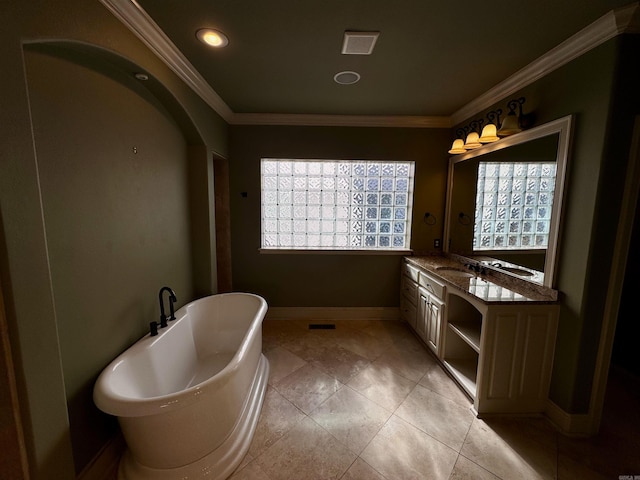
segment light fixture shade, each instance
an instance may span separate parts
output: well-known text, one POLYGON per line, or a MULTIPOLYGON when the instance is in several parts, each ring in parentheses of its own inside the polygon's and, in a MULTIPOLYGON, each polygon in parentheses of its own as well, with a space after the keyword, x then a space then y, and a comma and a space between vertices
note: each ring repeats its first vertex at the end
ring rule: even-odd
POLYGON ((465 141, 464 144, 464 148, 467 149, 472 149, 481 147, 482 145, 479 141, 479 134, 476 132, 470 132, 467 136, 465 141))
POLYGON ((501 137, 508 136, 517 133, 521 132, 522 130, 519 125, 518 117, 513 113, 509 113, 511 114, 507 115, 501 127, 497 132, 497 135, 501 137))
POLYGON ((479 143, 490 143, 499 140, 499 138, 497 135, 497 129, 495 124, 489 123, 483 128, 482 133, 479 139, 479 143))
POLYGON ((450 154, 459 154, 464 153, 467 151, 464 147, 464 143, 462 139, 457 139, 453 141, 452 148, 447 152, 450 154))

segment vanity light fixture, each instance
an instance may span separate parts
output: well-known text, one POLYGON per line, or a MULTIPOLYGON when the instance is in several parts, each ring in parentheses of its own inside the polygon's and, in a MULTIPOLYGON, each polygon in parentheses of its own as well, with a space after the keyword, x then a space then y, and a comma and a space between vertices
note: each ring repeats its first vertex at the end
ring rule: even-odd
POLYGON ((508 104, 509 111, 497 134, 500 137, 508 136, 522 131, 520 124, 520 119, 522 116, 522 105, 525 101, 524 97, 520 97, 519 99, 511 100, 508 104), (518 113, 516 115, 516 109, 518 109, 518 113))
POLYGON ((482 146, 482 144, 479 140, 480 136, 478 132, 481 128, 483 123, 482 119, 471 121, 469 126, 470 130, 467 136, 463 147, 467 150, 478 148, 482 146))
POLYGON ((454 141, 451 148, 448 152, 450 154, 459 154, 464 153, 467 151, 464 147, 464 140, 460 138, 458 138, 454 140, 454 141))
POLYGON ((508 114, 502 123, 499 118, 502 114, 502 109, 493 110, 487 113, 488 122, 483 129, 484 119, 473 120, 469 125, 457 129, 456 132, 457 137, 448 153, 451 154, 461 154, 473 149, 478 148, 488 143, 494 142, 503 137, 517 133, 532 126, 536 117, 533 113, 527 114, 523 114, 522 109, 522 105, 525 101, 524 97, 512 100, 508 102, 508 114))
POLYGON ((482 146, 482 145, 479 141, 479 135, 477 132, 473 131, 468 134, 464 144, 464 148, 467 150, 478 148, 482 146))
POLYGON ((206 29, 199 29, 196 33, 197 38, 202 42, 209 46, 216 48, 221 48, 226 46, 229 42, 227 36, 218 30, 210 29, 204 28, 206 29))
POLYGON ((456 133, 458 137, 454 141, 451 148, 448 152, 450 154, 459 154, 466 152, 464 137, 465 139, 465 134, 468 129, 465 127, 456 129, 456 133))
POLYGON ((497 110, 491 111, 487 114, 487 118, 489 122, 483 129, 480 137, 479 142, 484 144, 493 142, 499 140, 499 138, 497 135, 497 129, 500 124, 500 116, 503 110, 499 109, 497 110))

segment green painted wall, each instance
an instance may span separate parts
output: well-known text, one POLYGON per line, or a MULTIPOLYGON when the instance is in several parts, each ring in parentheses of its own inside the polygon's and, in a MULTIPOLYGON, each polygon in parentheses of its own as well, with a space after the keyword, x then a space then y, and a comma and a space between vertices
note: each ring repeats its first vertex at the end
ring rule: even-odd
MULTIPOLYGON (((621 301, 611 362, 640 376, 640 359, 637 353, 636 335, 638 318, 637 296, 640 289, 640 279, 638 275, 640 268, 640 251, 638 247, 640 243, 640 196, 635 204, 635 216, 625 279, 621 295, 621 301)), ((640 80, 636 63, 637 53, 640 49, 640 36, 626 37, 622 47, 616 96, 617 111, 613 118, 617 127, 613 133, 624 138, 628 133, 630 126, 629 118, 634 115, 640 115, 640 94, 638 87, 640 80)), ((617 161, 623 160, 625 156, 625 142, 614 143, 614 149, 609 156, 612 161, 609 175, 618 178, 623 169, 617 161)), ((608 209, 603 212, 606 218, 608 209)))
MULTIPOLYGON (((263 293, 273 306, 316 305, 396 306, 398 302, 398 257, 348 256, 259 256, 259 194, 258 163, 261 156, 415 159, 418 179, 414 204, 413 249, 430 250, 434 238, 441 238, 448 148, 452 135, 443 130, 354 128, 232 127, 228 148, 226 123, 97 1, 0 1, 0 55, 4 62, 0 98, 0 271, 26 434, 31 479, 72 478, 90 452, 72 447, 69 411, 81 412, 67 393, 81 386, 84 373, 65 383, 63 369, 76 370, 66 359, 77 354, 67 340, 73 336, 60 318, 60 291, 69 285, 55 281, 65 263, 50 255, 47 235, 52 222, 45 210, 51 206, 51 193, 62 187, 44 173, 47 155, 55 150, 33 136, 44 128, 32 122, 24 60, 26 44, 54 41, 87 45, 105 67, 115 58, 114 68, 133 65, 151 74, 152 81, 147 88, 156 98, 132 96, 148 111, 143 121, 170 130, 171 118, 178 124, 187 146, 190 224, 191 285, 195 292, 215 288, 211 270, 215 263, 210 235, 213 217, 210 208, 211 153, 231 154, 231 197, 235 288, 263 293), (430 228, 421 219, 426 210, 436 216, 438 223, 430 228), (239 191, 249 191, 248 199, 241 199, 239 191), (164 119, 159 104, 170 114, 164 119), (202 269, 201 258, 210 265, 202 269)), ((575 139, 571 160, 558 282, 564 300, 550 396, 565 410, 578 413, 586 411, 602 315, 602 289, 606 287, 610 241, 609 226, 615 221, 628 144, 629 114, 638 112, 637 37, 612 40, 514 95, 526 95, 525 111, 536 111, 539 124, 569 114, 576 114, 575 139)), ((87 151, 86 139, 96 135, 94 124, 77 131, 68 131, 60 145, 77 142, 81 151, 87 151)), ((66 122, 66 112, 73 113, 78 106, 60 105, 56 122, 66 122)), ((135 322, 142 333, 148 307, 141 306, 135 322)), ((80 325, 92 332, 108 326, 94 320, 80 325)), ((113 286, 103 295, 116 303, 119 290, 113 286)), ((176 151, 180 140, 172 133, 167 140, 176 151)), ((113 305, 128 313, 132 305, 113 305)), ((135 335, 127 332, 127 342, 135 335)))
MULTIPOLYGON (((590 274, 587 282, 585 298, 585 329, 581 340, 584 346, 579 360, 577 384, 584 385, 584 392, 591 388, 593 370, 595 365, 606 299, 603 294, 609 286, 609 276, 614 253, 613 247, 618 223, 629 159, 632 130, 636 116, 640 114, 640 72, 637 66, 638 53, 640 49, 640 35, 624 35, 616 39, 615 43, 617 50, 615 69, 615 77, 611 98, 611 107, 608 117, 605 147, 603 151, 601 171, 598 180, 597 208, 594 223, 590 274)), ((576 408, 587 409, 588 399, 581 397, 575 397, 576 408)), ((627 268, 634 268, 633 255, 627 259, 627 268)), ((624 334, 624 330, 616 332, 616 337, 624 334)), ((631 243, 630 249, 638 248, 636 244, 631 243)), ((621 296, 623 292, 614 292, 621 296)))
POLYGON ((416 162, 415 190, 412 225, 412 248, 416 251, 433 251, 433 240, 442 236, 447 171, 449 132, 445 129, 427 129, 332 127, 231 126, 230 131, 230 192, 233 268, 233 285, 235 290, 245 290, 263 295, 271 306, 345 306, 396 307, 399 303, 399 274, 401 257, 393 255, 312 255, 260 254, 260 159, 264 157, 279 158, 368 159, 412 160, 416 162), (435 226, 426 225, 422 220, 425 212, 430 212, 438 220, 435 226), (241 192, 247 192, 247 198, 241 197, 241 192))
POLYGON ((113 419, 101 414, 92 403, 92 389, 97 375, 104 366, 146 331, 150 320, 157 319, 159 312, 157 293, 165 283, 176 291, 180 305, 193 298, 189 220, 188 173, 187 146, 183 135, 169 115, 137 92, 137 86, 129 76, 116 80, 76 64, 44 54, 27 52, 26 64, 53 292, 75 463, 79 472, 115 431, 113 419))
MULTIPOLYGON (((603 311, 613 244, 613 232, 616 225, 630 141, 630 131, 633 119, 631 111, 637 111, 638 93, 627 94, 623 100, 614 93, 621 90, 619 64, 633 63, 633 47, 637 45, 637 37, 623 36, 607 42, 514 94, 509 98, 525 97, 524 113, 535 113, 537 125, 571 114, 575 115, 573 142, 568 165, 568 181, 564 206, 556 286, 561 293, 562 305, 550 392, 550 398, 562 408, 571 413, 586 413, 589 406, 595 361, 603 318, 603 311), (612 126, 623 127, 617 134, 612 126)), ((637 81, 637 74, 627 70, 624 86, 637 81)), ((505 108, 507 98, 491 108, 505 108)), ((472 118, 479 118, 484 114, 478 114, 472 118)))
POLYGON ((31 479, 72 478, 96 454, 114 425, 96 417, 90 398, 91 381, 107 362, 145 332, 148 321, 155 318, 157 288, 166 282, 176 288, 181 303, 198 294, 215 291, 215 244, 209 233, 213 227, 212 152, 227 155, 227 124, 99 2, 34 0, 30 2, 0 2, 0 55, 4 61, 0 97, 0 122, 3 126, 0 147, 0 270, 25 430, 31 479), (152 79, 142 88, 121 76, 136 71, 147 72, 152 79), (137 143, 140 153, 133 159, 130 148, 137 143), (72 86, 78 95, 68 95, 72 86))

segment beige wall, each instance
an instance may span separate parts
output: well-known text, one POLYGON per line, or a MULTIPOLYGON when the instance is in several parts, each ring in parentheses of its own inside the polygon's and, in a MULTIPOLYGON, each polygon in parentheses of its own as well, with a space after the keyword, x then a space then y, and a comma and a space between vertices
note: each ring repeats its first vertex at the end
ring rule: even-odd
MULTIPOLYGON (((166 282, 188 291, 215 291, 215 243, 209 236, 214 220, 212 205, 200 201, 212 197, 212 152, 226 155, 226 124, 133 35, 97 1, 71 0, 60 2, 36 1, 0 3, 0 55, 4 61, 0 93, 0 183, 1 233, 0 270, 22 409, 31 479, 73 478, 101 442, 93 438, 86 448, 71 444, 68 407, 72 422, 87 409, 88 380, 113 348, 142 334, 152 312, 158 284, 166 282), (31 74, 27 85, 23 45, 44 42, 60 43, 68 52, 88 54, 88 70, 103 69, 99 75, 84 71, 91 78, 84 91, 65 104, 57 95, 34 98, 33 123, 27 90, 43 73, 31 74), (113 156, 124 160, 124 148, 131 148, 132 141, 113 125, 115 112, 124 111, 140 143, 156 162, 175 156, 175 164, 165 164, 159 172, 138 164, 145 177, 136 176, 135 165, 123 163, 108 173, 80 161, 88 158, 102 162, 113 156), (98 272, 126 241, 147 242, 149 255, 118 259, 113 266, 153 264, 146 272, 150 293, 142 293, 144 282, 140 284, 139 296, 124 293, 115 271, 101 276, 98 272), (164 210, 169 210, 172 222, 188 208, 191 218, 179 225, 183 231, 152 240, 145 232, 167 226, 157 219, 140 222, 135 207, 115 218, 125 196, 150 215, 156 211, 149 185, 155 180, 170 188, 164 210), (74 129, 63 127, 83 108, 79 99, 99 84, 109 84, 101 108, 114 107, 114 114, 105 118, 106 123, 83 124, 74 129), (65 223, 71 216, 58 204, 60 192, 87 216, 103 207, 91 229, 65 223), (149 73, 148 94, 113 78, 131 67, 149 73), (76 311, 71 298, 88 293, 81 278, 68 278, 69 268, 78 268, 87 283, 95 280, 103 288, 102 295, 86 297, 76 311), (105 173, 107 183, 72 193, 65 189, 66 180, 83 184, 82 177, 105 173), (120 220, 120 230, 93 251, 81 250, 120 220), (63 246, 70 231, 82 237, 68 261, 63 246), (61 179, 55 166, 63 152, 63 160, 74 164, 61 179), (99 334, 109 335, 103 339, 105 349, 84 351, 99 334), (167 133, 166 143, 155 145, 149 128, 167 133), (108 105, 109 96, 120 91, 129 103, 108 105), (100 138, 110 138, 112 143, 101 151, 90 151, 100 138), (115 180, 130 184, 118 198, 115 180), (170 146, 166 156, 156 156, 161 145, 170 146), (95 259, 94 265, 76 261, 81 257, 95 259), (85 399, 76 404, 75 392, 82 391, 85 399), (181 186, 171 189, 169 176, 181 186), (184 182, 190 179, 193 187, 185 191, 184 182), (192 228, 193 218, 205 222, 192 228), (129 183, 136 177, 141 184, 129 183), (106 137, 98 134, 102 126, 106 137)), ((82 77, 73 72, 70 79, 77 81, 82 77)), ((81 421, 78 433, 88 427, 81 421)))

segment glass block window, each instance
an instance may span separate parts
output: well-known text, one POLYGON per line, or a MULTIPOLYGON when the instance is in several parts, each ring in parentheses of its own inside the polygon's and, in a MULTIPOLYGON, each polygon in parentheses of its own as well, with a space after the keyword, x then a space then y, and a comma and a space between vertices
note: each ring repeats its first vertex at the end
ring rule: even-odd
POLYGON ((556 163, 480 162, 478 169, 478 178, 474 228, 474 250, 514 250, 547 249, 551 215, 555 185, 556 163))
POLYGON ((329 250, 409 250, 414 180, 414 162, 275 159, 266 158, 261 160, 261 202, 262 206, 261 245, 263 249, 329 250))

